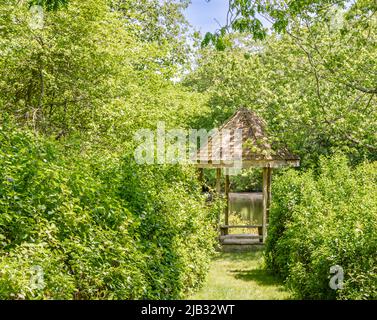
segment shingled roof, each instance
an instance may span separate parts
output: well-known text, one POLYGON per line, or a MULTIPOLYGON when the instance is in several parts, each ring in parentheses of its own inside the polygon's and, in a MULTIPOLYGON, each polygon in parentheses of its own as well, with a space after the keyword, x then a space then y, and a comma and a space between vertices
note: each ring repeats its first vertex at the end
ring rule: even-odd
POLYGON ((197 167, 233 167, 241 164, 242 168, 251 167, 270 167, 293 166, 299 166, 299 157, 291 153, 285 148, 274 149, 270 141, 265 132, 265 122, 254 112, 245 108, 241 108, 228 120, 219 128, 219 130, 208 138, 208 143, 200 148, 197 154, 197 167), (226 145, 225 141, 230 141, 226 145), (223 138, 223 144, 221 139, 223 138))

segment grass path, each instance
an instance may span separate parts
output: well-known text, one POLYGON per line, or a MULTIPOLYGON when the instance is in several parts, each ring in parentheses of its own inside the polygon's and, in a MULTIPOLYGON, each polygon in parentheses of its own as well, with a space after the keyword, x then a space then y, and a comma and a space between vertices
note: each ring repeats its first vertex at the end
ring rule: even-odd
POLYGON ((263 251, 254 251, 256 252, 236 253, 220 253, 212 262, 206 282, 201 290, 189 299, 196 299, 200 300, 204 299, 213 300, 219 299, 224 300, 258 300, 271 299, 275 300, 280 299, 290 299, 290 294, 283 288, 282 283, 273 276, 269 274, 262 268, 263 260, 263 251))

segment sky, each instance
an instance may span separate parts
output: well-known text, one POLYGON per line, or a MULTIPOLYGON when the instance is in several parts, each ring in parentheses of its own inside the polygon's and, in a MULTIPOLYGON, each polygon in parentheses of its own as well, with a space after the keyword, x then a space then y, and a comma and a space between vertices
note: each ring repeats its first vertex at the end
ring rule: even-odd
POLYGON ((202 35, 208 32, 213 32, 221 27, 219 25, 215 20, 215 19, 224 27, 226 20, 226 16, 228 8, 228 0, 212 0, 208 2, 205 0, 191 0, 192 2, 189 6, 185 11, 185 15, 188 20, 195 30, 201 31, 202 35))

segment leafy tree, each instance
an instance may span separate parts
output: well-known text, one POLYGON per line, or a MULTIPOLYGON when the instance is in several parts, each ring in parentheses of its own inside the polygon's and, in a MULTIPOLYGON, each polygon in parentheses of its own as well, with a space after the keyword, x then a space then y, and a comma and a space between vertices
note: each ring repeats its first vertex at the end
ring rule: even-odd
POLYGON ((156 49, 166 53, 158 58, 160 64, 166 68, 173 65, 183 65, 187 63, 187 59, 190 49, 186 40, 189 36, 188 23, 182 11, 189 5, 189 0, 170 0, 166 1, 152 0, 143 0, 139 1, 127 0, 115 0, 111 2, 113 8, 121 12, 123 18, 126 25, 137 37, 141 41, 156 45, 156 49))
POLYGON ((210 105, 213 117, 221 124, 238 106, 246 106, 259 112, 268 122, 272 135, 284 142, 304 159, 303 165, 311 163, 315 165, 320 155, 333 153, 335 149, 342 149, 356 162, 362 161, 365 157, 375 161, 376 141, 375 131, 377 123, 375 87, 376 79, 376 47, 372 40, 375 36, 376 17, 362 18, 351 9, 344 12, 339 12, 340 23, 335 26, 332 20, 318 22, 311 25, 292 24, 290 31, 281 36, 271 35, 263 41, 255 41, 240 35, 232 35, 234 42, 239 44, 224 51, 213 50, 209 47, 202 50, 198 68, 186 78, 186 84, 201 92, 208 92, 211 96, 210 105))
POLYGON ((31 5, 40 5, 47 9, 47 10, 52 11, 57 10, 62 7, 68 4, 69 0, 30 0, 29 3, 31 5))
POLYGON ((329 19, 335 10, 343 9, 350 6, 354 9, 366 17, 377 10, 377 3, 373 0, 359 0, 351 4, 349 0, 296 0, 292 1, 280 0, 229 0, 229 6, 227 15, 226 24, 213 34, 208 33, 204 39, 203 45, 207 45, 210 43, 216 44, 217 49, 223 50, 229 43, 226 39, 226 34, 233 31, 251 34, 254 39, 262 40, 266 38, 270 29, 279 33, 288 32, 294 23, 314 23, 329 19))
MULTIPOLYGON (((187 127, 205 103, 206 96, 192 92, 168 79, 182 66, 177 59, 170 59, 170 53, 181 45, 171 40, 180 24, 178 15, 169 16, 168 30, 163 26, 154 34, 145 26, 156 23, 163 9, 168 17, 169 6, 148 8, 152 16, 145 14, 134 21, 106 0, 72 1, 66 6, 44 11, 43 29, 34 28, 30 21, 33 17, 27 3, 20 4, 15 0, 0 5, 1 24, 0 57, 0 258, 0 297, 4 299, 171 299, 182 298, 198 288, 203 282, 214 246, 214 207, 205 205, 193 168, 178 166, 138 166, 133 156, 135 145, 133 137, 138 128, 154 129, 157 121, 164 121, 170 126, 187 127), (34 287, 30 280, 36 266, 44 271, 44 286, 34 287), (162 46, 166 40, 172 46, 162 46)), ((137 1, 128 1, 129 6, 137 8, 131 15, 139 16, 137 1)))
POLYGON ((0 58, 1 74, 1 98, 6 110, 15 114, 19 121, 27 124, 36 129, 55 134, 58 139, 69 132, 78 130, 85 131, 89 130, 106 105, 129 96, 135 84, 142 85, 150 80, 158 86, 163 83, 161 78, 169 79, 183 66, 186 54, 186 50, 182 40, 173 41, 181 31, 182 17, 180 13, 181 7, 167 1, 164 5, 153 3, 147 9, 148 14, 141 14, 143 7, 129 1, 117 5, 118 10, 111 9, 106 1, 70 1, 69 7, 53 12, 46 12, 42 29, 33 29, 30 24, 31 17, 27 6, 19 6, 14 9, 15 1, 2 5, 0 9, 4 24, 0 31, 2 36, 0 47, 3 53, 0 58), (162 15, 170 18, 160 26, 162 15), (134 10, 128 12, 126 5, 134 10), (131 16, 124 16, 124 10, 131 16))

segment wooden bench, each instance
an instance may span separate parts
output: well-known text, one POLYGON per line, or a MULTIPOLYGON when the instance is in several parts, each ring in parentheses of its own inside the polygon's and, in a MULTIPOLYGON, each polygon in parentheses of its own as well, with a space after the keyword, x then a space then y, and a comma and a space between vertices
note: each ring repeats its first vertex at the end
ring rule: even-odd
POLYGON ((259 224, 260 225, 221 225, 220 228, 220 235, 223 236, 228 235, 228 229, 233 228, 242 228, 253 229, 257 228, 258 230, 258 235, 261 243, 262 241, 263 243, 263 225, 259 224))

